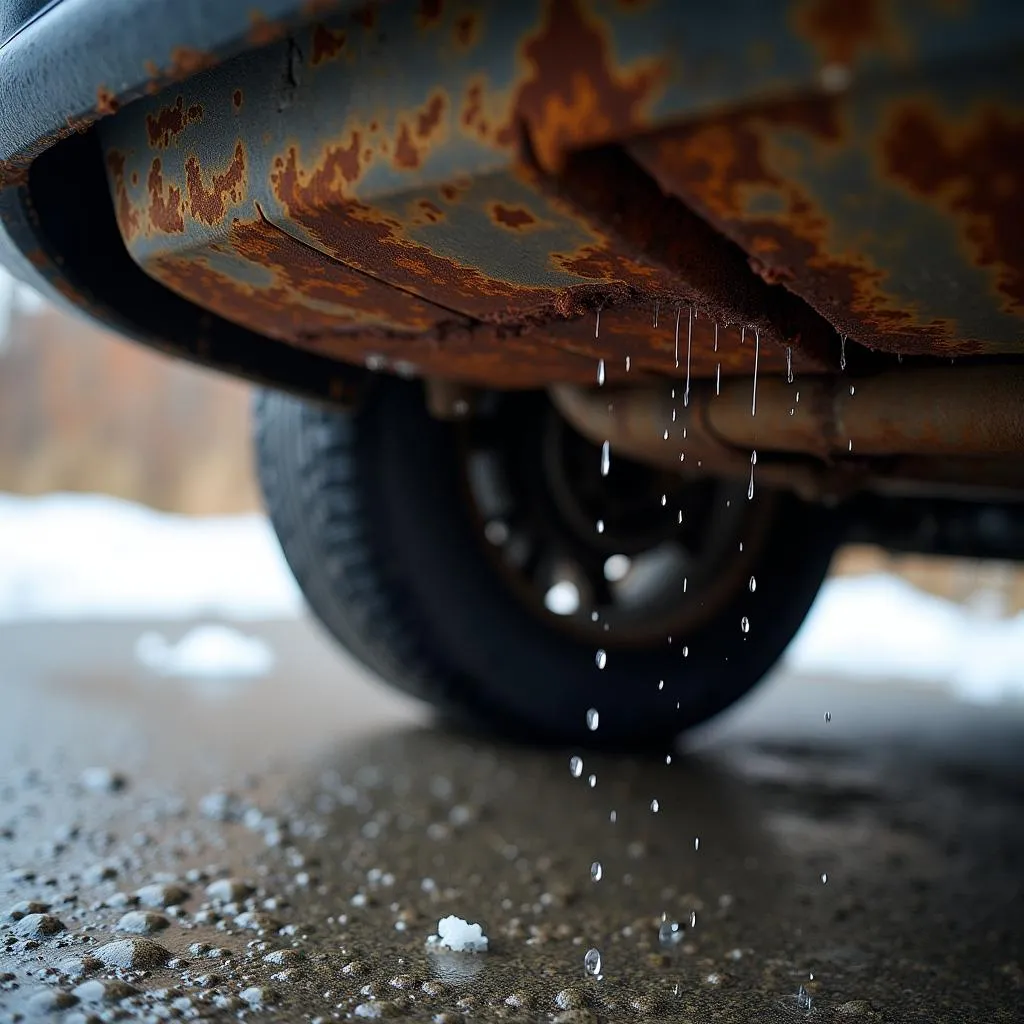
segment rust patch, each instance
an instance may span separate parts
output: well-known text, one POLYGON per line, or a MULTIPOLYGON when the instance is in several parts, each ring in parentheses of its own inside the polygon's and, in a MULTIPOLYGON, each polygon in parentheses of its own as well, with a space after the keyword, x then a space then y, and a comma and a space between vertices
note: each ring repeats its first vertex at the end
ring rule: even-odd
POLYGON ((961 124, 952 124, 921 103, 907 103, 895 112, 881 144, 886 170, 915 194, 924 196, 958 224, 975 263, 992 271, 1005 313, 1024 315, 1024 117, 991 107, 974 113, 961 124))
POLYGON ((107 152, 107 165, 113 186, 115 215, 122 238, 128 243, 135 237, 139 229, 139 215, 130 198, 125 180, 126 156, 115 148, 107 152))
POLYGON ((455 22, 454 33, 455 44, 459 50, 468 51, 478 44, 481 34, 480 16, 475 12, 467 12, 459 17, 455 22))
POLYGON ((424 29, 435 26, 440 20, 442 12, 443 6, 442 0, 419 0, 419 5, 417 21, 419 28, 424 29))
POLYGON ((425 107, 416 114, 412 120, 400 120, 395 144, 394 161, 395 166, 407 170, 414 169, 422 165, 424 154, 435 134, 439 135, 447 102, 443 93, 435 93, 429 100, 425 107))
POLYGON ((521 230, 536 224, 536 219, 530 211, 521 207, 512 207, 496 202, 490 206, 489 211, 494 222, 512 230, 521 230))
POLYGON ((346 31, 334 29, 318 22, 313 28, 310 62, 313 67, 332 61, 337 58, 345 48, 347 40, 346 31))
POLYGON ((214 66, 218 62, 214 55, 189 47, 176 47, 171 51, 170 60, 167 72, 172 79, 183 79, 214 66))
POLYGON ((100 116, 107 116, 116 113, 120 108, 120 103, 113 92, 104 86, 98 86, 96 97, 96 113, 100 116))
POLYGON ((195 219, 212 226, 224 219, 228 203, 239 204, 246 191, 246 169, 245 152, 242 142, 237 141, 231 162, 223 172, 214 173, 209 188, 205 183, 197 157, 191 154, 185 161, 186 186, 190 213, 195 219))
POLYGON ((236 111, 240 110, 243 104, 243 92, 239 89, 234 89, 232 96, 232 101, 233 109, 236 111))
POLYGON ((287 27, 281 23, 269 19, 259 11, 254 10, 249 13, 250 28, 247 34, 247 40, 253 47, 261 47, 269 44, 284 36, 287 27))
POLYGON ((416 205, 421 216, 421 220, 430 223, 437 223, 445 219, 444 211, 434 203, 426 199, 419 199, 416 205))
MULTIPOLYGON (((514 100, 515 119, 526 123, 535 157, 546 170, 558 170, 568 149, 611 139, 643 128, 648 122, 648 110, 663 86, 669 69, 661 62, 641 61, 628 68, 616 66, 606 28, 598 21, 587 17, 579 0, 553 0, 545 5, 545 20, 539 31, 524 43, 521 54, 529 71, 514 100)), ((512 146, 516 141, 514 124, 503 127, 498 143, 512 146)))
POLYGON ((188 125, 198 123, 202 120, 203 108, 197 103, 185 108, 183 96, 179 95, 174 103, 157 111, 155 115, 151 113, 146 115, 146 128, 149 146, 156 149, 167 148, 170 144, 188 125))
POLYGON ((147 189, 150 199, 148 213, 148 221, 151 226, 162 232, 171 234, 184 232, 184 223, 181 192, 177 186, 170 185, 165 194, 161 159, 157 156, 152 162, 147 179, 147 189))
POLYGON ((796 26, 815 47, 824 63, 851 64, 861 52, 876 48, 886 41, 885 15, 878 0, 807 0, 797 10, 795 16, 796 26))

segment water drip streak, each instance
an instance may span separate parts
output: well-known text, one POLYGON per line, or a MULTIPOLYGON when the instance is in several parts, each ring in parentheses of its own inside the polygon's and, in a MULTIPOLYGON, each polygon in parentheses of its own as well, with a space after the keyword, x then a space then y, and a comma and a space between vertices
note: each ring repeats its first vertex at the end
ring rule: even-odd
POLYGON ((756 416, 756 394, 759 356, 759 329, 755 327, 755 359, 753 375, 752 404, 752 417, 756 416))
POLYGON ((692 305, 689 309, 689 314, 687 344, 686 373, 686 380, 684 392, 684 407, 688 407, 690 387, 690 376, 691 354, 693 320, 694 314, 692 305))
POLYGON ((675 367, 678 368, 680 364, 679 357, 679 331, 681 312, 681 307, 677 307, 677 313, 675 325, 675 367))

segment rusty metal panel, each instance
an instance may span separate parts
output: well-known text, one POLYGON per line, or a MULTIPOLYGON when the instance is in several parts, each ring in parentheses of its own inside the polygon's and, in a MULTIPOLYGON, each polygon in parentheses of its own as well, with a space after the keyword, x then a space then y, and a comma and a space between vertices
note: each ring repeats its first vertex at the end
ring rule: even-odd
POLYGON ((907 79, 896 92, 875 87, 844 96, 770 104, 670 129, 633 143, 629 150, 669 192, 681 198, 750 254, 751 264, 766 281, 781 283, 801 296, 853 341, 902 354, 958 355, 1024 352, 1024 122, 1024 50, 983 67, 907 79))
MULTIPOLYGON (((628 355, 636 372, 677 373, 674 312, 697 310, 689 370, 696 376, 749 371, 753 360, 738 343, 721 359, 711 335, 731 323, 756 327, 764 371, 781 372, 791 346, 797 370, 816 370, 838 361, 832 325, 868 344, 919 351, 1003 351, 1012 312, 979 318, 966 340, 929 321, 915 348, 911 329, 896 343, 877 327, 879 308, 914 326, 922 284, 909 273, 918 241, 900 235, 925 223, 950 225, 943 183, 932 185, 931 222, 898 216, 873 222, 837 210, 865 181, 894 182, 891 172, 859 177, 818 161, 816 147, 835 144, 804 111, 835 111, 848 102, 864 110, 838 130, 839 146, 860 154, 875 98, 891 112, 891 92, 871 83, 901 81, 936 62, 968 60, 1024 35, 1024 9, 1006 12, 993 0, 968 4, 809 0, 787 4, 688 5, 666 0, 530 0, 514 4, 435 0, 416 4, 369 4, 353 15, 312 25, 267 48, 192 78, 169 92, 135 103, 104 123, 102 136, 118 224, 133 256, 149 273, 191 300, 272 337, 349 359, 390 360, 421 371, 491 382, 592 379, 597 358, 606 358, 610 375, 623 373, 628 355), (814 198, 800 213, 845 227, 846 250, 877 230, 858 258, 876 270, 873 296, 891 267, 905 284, 874 307, 828 280, 803 288, 798 274, 822 277, 806 244, 776 259, 749 224, 776 223, 787 186, 814 198), (600 195, 574 196, 574 151, 640 137, 630 150, 670 193, 680 196, 752 255, 755 274, 741 252, 664 195, 664 210, 646 197, 639 228, 600 195), (747 159, 729 125, 744 125, 744 114, 719 112, 769 97, 808 96, 762 107, 799 112, 766 127, 765 186, 751 199, 739 184, 716 209, 712 181, 747 159), (663 238, 673 224, 707 239, 702 248, 663 238), (849 101, 823 95, 863 81, 849 101), (801 304, 787 288, 808 299, 823 317, 801 304)), ((961 253, 956 284, 970 290, 986 273, 961 253)), ((648 178, 633 165, 630 182, 649 193, 648 178)))

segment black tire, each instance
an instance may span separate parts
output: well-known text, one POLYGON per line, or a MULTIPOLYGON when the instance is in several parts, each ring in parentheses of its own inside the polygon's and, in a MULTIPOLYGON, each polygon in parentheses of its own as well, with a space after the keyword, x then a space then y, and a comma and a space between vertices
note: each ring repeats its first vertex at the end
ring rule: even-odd
POLYGON ((834 514, 786 496, 759 493, 755 500, 773 503, 769 539, 750 564, 757 588, 751 593, 747 572, 697 634, 616 650, 611 645, 604 670, 595 665, 595 645, 567 633, 524 604, 484 550, 462 486, 454 425, 430 417, 419 385, 386 377, 376 379, 355 412, 319 408, 278 393, 260 393, 255 404, 256 459, 267 506, 285 555, 314 614, 351 654, 388 682, 466 723, 521 740, 621 747, 669 741, 680 732, 706 720, 741 698, 778 659, 804 618, 828 568, 837 538, 834 514), (592 707, 601 713, 598 731, 588 729, 587 712, 592 707))

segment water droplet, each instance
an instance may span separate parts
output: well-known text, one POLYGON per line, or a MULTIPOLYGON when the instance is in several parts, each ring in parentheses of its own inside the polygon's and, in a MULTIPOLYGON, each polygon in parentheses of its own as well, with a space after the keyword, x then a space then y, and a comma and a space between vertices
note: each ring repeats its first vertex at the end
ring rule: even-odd
POLYGON ((699 837, 695 837, 694 842, 694 847, 695 851, 699 851, 700 843, 700 839, 699 837))
POLYGON ((667 754, 665 760, 666 765, 671 765, 672 761, 672 756, 671 754, 667 754))
POLYGON ((690 388, 690 370, 691 360, 692 330, 694 313, 692 305, 689 309, 689 315, 687 343, 686 379, 684 393, 684 407, 688 407, 690 388))
POLYGON ((677 922, 668 920, 663 915, 663 919, 659 927, 658 936, 659 944, 664 948, 673 948, 679 944, 683 939, 685 934, 681 925, 677 922))
POLYGON ((846 369, 846 356, 845 349, 847 337, 845 334, 841 336, 841 344, 840 367, 841 371, 846 369))
POLYGON ((741 619, 741 629, 743 633, 748 633, 750 628, 750 624, 749 620, 747 616, 743 616, 741 619))
POLYGON ((675 346, 674 351, 675 367, 678 368, 680 364, 679 355, 679 331, 681 315, 681 307, 677 307, 677 314, 675 324, 675 346))
POLYGON ((660 304, 660 300, 656 300, 654 310, 653 327, 656 328, 658 327, 659 310, 660 304))
POLYGON ((787 345, 786 352, 787 376, 787 383, 792 384, 794 380, 794 376, 792 366, 792 348, 787 345))
POLYGON ((828 878, 827 873, 822 872, 821 876, 821 880, 822 884, 827 884, 828 878))
POLYGON ((607 652, 603 649, 597 649, 595 656, 595 662, 598 668, 602 670, 606 667, 607 661, 607 652))
POLYGON ((609 818, 610 823, 615 824, 617 821, 617 811, 613 809, 610 811, 609 818))
POLYGON ((756 591, 756 578, 753 576, 751 576, 749 582, 748 587, 749 585, 749 591, 752 593, 756 591))
POLYGON ((600 461, 600 472, 602 476, 607 476, 610 468, 610 444, 609 440, 605 440, 602 445, 600 461))
POLYGON ((690 928, 694 929, 696 925, 697 918, 695 910, 691 910, 690 917, 690 928))
POLYGON ((848 448, 849 452, 852 452, 853 448, 853 443, 851 438, 849 441, 848 448))
POLYGON ((588 784, 591 789, 596 788, 597 778, 596 774, 591 773, 588 777, 588 784))
POLYGON ((682 655, 685 659, 687 656, 688 658, 689 650, 688 646, 684 645, 682 649, 682 655))
POLYGON ((658 686, 658 690, 661 691, 664 689, 664 680, 662 679, 663 680, 659 680, 658 686))
POLYGON ((667 441, 668 439, 669 441, 669 430, 665 429, 663 433, 663 440, 667 441))
POLYGON ((798 989, 796 998, 798 1007, 805 1010, 810 1010, 812 1007, 812 999, 802 984, 798 989))
POLYGON ((595 948, 590 948, 586 953, 584 957, 584 967, 586 972, 590 975, 595 977, 600 975, 602 964, 602 958, 599 950, 595 948))
MULTIPOLYGON (((716 365, 716 396, 720 394, 721 363, 719 361, 716 365)), ((719 326, 716 320, 714 327, 714 352, 718 353, 718 334, 719 326)))
POLYGON ((754 469, 757 459, 757 454, 754 450, 751 455, 751 468, 747 496, 748 500, 752 500, 754 495, 754 469))
POLYGON ((656 798, 651 800, 650 808, 653 813, 658 813, 660 809, 659 801, 656 798))
POLYGON ((851 396, 855 396, 855 386, 851 384, 850 387, 849 392, 851 396))
POLYGON ((832 713, 827 711, 824 715, 824 719, 826 723, 830 723, 832 718, 831 714, 832 713))
POLYGON ((591 866, 591 877, 594 882, 600 882, 603 876, 603 869, 602 864, 598 861, 594 861, 591 866))
POLYGON ((601 310, 599 307, 596 313, 595 334, 595 338, 599 337, 600 323, 601 314, 601 310))
POLYGON ((631 357, 627 354, 625 357, 625 368, 627 373, 630 372, 631 366, 631 357))
POLYGON ((586 720, 589 731, 596 731, 599 726, 599 713, 595 708, 590 708, 586 714, 586 720))
POLYGON ((603 386, 605 383, 606 374, 605 365, 605 361, 602 357, 598 362, 597 375, 597 382, 599 386, 603 386))
POLYGON ((756 401, 757 379, 759 360, 759 329, 754 327, 755 339, 755 357, 753 374, 752 401, 751 411, 752 417, 756 416, 756 401))
POLYGON ((571 775, 575 778, 581 777, 583 770, 584 763, 582 758, 577 755, 573 755, 570 759, 569 764, 571 775))
POLYGON ((661 504, 664 508, 667 504, 667 494, 663 494, 661 497, 661 504))
POLYGON ((598 534, 602 534, 605 529, 605 524, 603 519, 598 519, 596 523, 596 530, 598 534))

